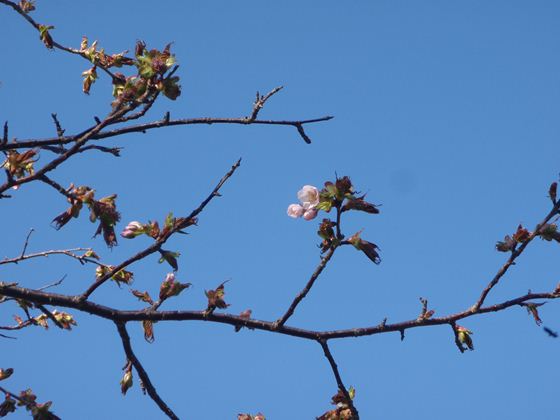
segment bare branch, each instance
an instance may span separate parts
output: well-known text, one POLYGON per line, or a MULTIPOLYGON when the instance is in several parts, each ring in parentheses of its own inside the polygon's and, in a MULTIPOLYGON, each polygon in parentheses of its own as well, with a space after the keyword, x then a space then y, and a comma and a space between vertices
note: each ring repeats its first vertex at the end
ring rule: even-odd
POLYGON ((260 110, 263 108, 267 100, 282 89, 283 89, 283 85, 275 88, 267 94, 265 96, 261 96, 258 91, 256 94, 256 99, 254 103, 253 110, 251 115, 248 119, 248 122, 254 122, 256 119, 260 110))
MULTIPOLYGON (((12 263, 16 264, 21 261, 34 258, 41 257, 47 257, 50 255, 65 255, 69 257, 73 258, 77 260, 82 264, 87 262, 99 265, 99 263, 93 259, 82 256, 75 254, 76 251, 90 251, 92 248, 83 248, 74 248, 63 250, 50 250, 24 255, 23 254, 17 257, 13 258, 6 258, 0 261, 0 265, 8 264, 12 263)), ((60 281, 54 285, 60 284, 60 281)))
POLYGON ((131 344, 130 337, 126 329, 125 323, 121 322, 115 322, 123 344, 124 351, 128 359, 133 365, 139 376, 147 393, 158 406, 169 418, 178 420, 179 418, 160 397, 150 379, 147 373, 133 351, 131 344))
POLYGON ((334 246, 328 251, 326 255, 322 258, 320 263, 314 272, 311 276, 308 282, 304 288, 296 297, 286 312, 281 318, 277 320, 275 324, 276 328, 282 327, 286 322, 293 314, 298 304, 304 299, 311 289, 314 283, 317 279, 335 252, 336 246, 334 246))
MULTIPOLYGON (((169 126, 188 125, 202 125, 225 124, 248 125, 269 125, 292 126, 296 128, 306 143, 311 143, 311 139, 306 134, 303 129, 304 125, 332 120, 334 116, 325 116, 319 118, 303 120, 257 120, 251 121, 244 117, 240 118, 222 118, 204 117, 200 118, 170 119, 166 116, 160 120, 124 127, 116 128, 111 130, 100 132, 88 137, 93 140, 98 140, 118 136, 125 134, 138 132, 143 133, 152 129, 156 129, 169 126)), ((84 134, 80 133, 75 135, 59 138, 33 139, 24 140, 0 145, 0 150, 25 149, 25 148, 42 147, 50 145, 61 145, 74 142, 78 138, 84 134)))
POLYGON ((344 385, 339 372, 338 367, 331 353, 326 340, 322 339, 317 340, 321 346, 334 374, 339 390, 342 392, 353 415, 355 420, 359 420, 359 414, 353 403, 352 399, 349 394, 348 391, 344 385))

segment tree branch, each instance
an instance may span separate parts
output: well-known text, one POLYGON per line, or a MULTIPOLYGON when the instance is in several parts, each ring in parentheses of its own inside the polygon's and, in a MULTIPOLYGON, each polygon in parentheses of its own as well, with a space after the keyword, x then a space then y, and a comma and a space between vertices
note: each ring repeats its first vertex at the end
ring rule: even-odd
POLYGON ((499 269, 497 273, 483 291, 479 298, 472 308, 473 311, 477 311, 482 305, 490 292, 498 283, 511 266, 515 264, 516 259, 521 255, 526 248, 540 233, 540 229, 558 213, 560 209, 560 201, 553 206, 553 207, 546 217, 538 224, 525 242, 523 242, 519 248, 513 250, 507 262, 499 269))
POLYGON ((138 374, 148 394, 151 398, 158 406, 169 418, 178 420, 179 418, 160 397, 150 379, 147 373, 138 359, 135 355, 132 348, 130 338, 126 329, 125 323, 121 322, 116 322, 117 329, 121 338, 124 350, 127 357, 134 367, 138 374))
POLYGON ((317 279, 335 252, 336 246, 333 246, 322 259, 320 263, 314 272, 311 276, 307 284, 295 298, 286 312, 281 318, 277 320, 275 324, 276 328, 282 327, 286 322, 293 314, 296 308, 300 302, 304 299, 311 289, 314 283, 317 279))
POLYGON ((338 367, 331 353, 326 340, 320 338, 318 341, 322 348, 325 356, 327 359, 330 365, 337 383, 339 389, 343 394, 351 411, 353 416, 353 420, 359 420, 359 414, 353 403, 353 401, 344 385, 339 372, 338 367))
MULTIPOLYGON (((202 125, 225 124, 248 125, 270 125, 291 126, 295 127, 300 135, 307 143, 311 143, 311 139, 307 136, 303 130, 304 125, 320 122, 328 121, 334 118, 333 116, 326 116, 314 119, 300 120, 250 120, 245 117, 237 118, 219 118, 210 117, 175 119, 170 119, 167 115, 160 120, 124 127, 116 128, 111 130, 100 132, 88 137, 93 140, 98 140, 118 136, 125 134, 139 132, 143 133, 149 130, 165 127, 184 125, 202 125)), ((75 141, 84 133, 80 133, 75 135, 58 138, 35 139, 31 139, 8 143, 4 144, 0 144, 0 151, 29 148, 68 144, 75 141)))
MULTIPOLYGON (((148 247, 142 251, 118 265, 95 281, 78 299, 81 301, 87 300, 92 293, 100 286, 119 271, 133 263, 142 259, 160 250, 162 245, 167 241, 170 236, 181 229, 181 227, 177 227, 172 229, 165 235, 161 237, 148 247)), ((241 160, 240 158, 222 178, 208 196, 196 209, 192 211, 190 215, 186 217, 186 220, 191 220, 199 214, 213 198, 219 196, 219 190, 223 185, 233 174, 240 165, 241 160)))

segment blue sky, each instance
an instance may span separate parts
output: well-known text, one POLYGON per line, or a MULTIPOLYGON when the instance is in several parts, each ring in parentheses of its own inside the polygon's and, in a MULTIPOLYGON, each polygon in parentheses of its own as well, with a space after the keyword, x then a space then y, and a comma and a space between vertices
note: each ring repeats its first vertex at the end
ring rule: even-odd
MULTIPOLYGON (((263 93, 281 84, 286 87, 261 111, 261 118, 295 119, 334 115, 334 120, 307 127, 313 143, 306 146, 292 128, 280 127, 197 126, 168 128, 105 142, 124 147, 121 159, 90 151, 63 165, 53 176, 60 184, 92 185, 100 196, 116 193, 123 221, 163 219, 168 211, 187 215, 240 156, 243 165, 223 189, 223 197, 211 203, 189 236, 172 239, 167 248, 181 252, 178 280, 193 282, 193 288, 166 303, 162 309, 204 309, 204 291, 228 279, 226 299, 233 314, 252 307, 255 318, 274 320, 283 313, 319 262, 317 221, 290 220, 284 212, 304 184, 320 185, 336 175, 350 175, 356 187, 382 206, 380 215, 351 214, 344 223, 347 235, 364 228, 363 237, 380 245, 383 262, 378 267, 349 247, 340 250, 288 324, 322 330, 374 325, 386 317, 392 322, 416 318, 420 309, 419 297, 426 297, 439 316, 470 307, 507 257, 493 250, 495 243, 522 223, 531 228, 549 212, 548 185, 558 179, 560 5, 556 1, 300 2, 164 2, 91 2, 62 0, 38 3, 35 20, 56 26, 52 36, 61 43, 78 47, 83 34, 113 53, 132 48, 138 38, 159 49, 172 40, 184 93, 175 103, 162 98, 146 118, 155 121, 168 109, 173 117, 249 115, 256 89, 263 93)), ((547 337, 521 307, 465 320, 462 324, 474 331, 475 352, 458 353, 448 326, 409 330, 403 343, 397 334, 334 341, 331 345, 345 383, 356 387, 356 403, 363 419, 384 419, 555 418, 558 341, 547 337)), ((240 412, 263 412, 269 419, 312 418, 327 410, 337 386, 318 344, 256 331, 233 332, 232 327, 194 323, 156 324, 154 344, 144 343, 140 326, 129 325, 135 350, 164 399, 183 418, 228 419, 240 412)), ((5 386, 15 390, 31 387, 42 400, 54 400, 53 411, 64 418, 160 418, 156 405, 135 386, 124 399, 118 390, 124 356, 115 327, 107 321, 76 313, 78 325, 73 332, 32 329, 19 332, 17 341, 3 341, 2 365, 17 371, 5 386)), ((5 6, 0 10, 0 46, 4 57, 0 72, 0 121, 9 120, 11 136, 23 139, 55 135, 50 114, 55 111, 68 133, 75 133, 110 111, 110 83, 102 76, 88 97, 81 92, 81 72, 88 68, 84 59, 46 50, 30 26, 5 6)), ((1 204, 0 257, 17 255, 29 228, 36 228, 29 250, 93 246, 108 264, 118 262, 149 245, 148 238, 124 241, 110 252, 100 238, 90 239, 96 227, 83 216, 57 233, 49 222, 67 206, 63 199, 44 185, 27 185, 1 204)), ((558 244, 535 240, 487 301, 497 302, 532 291, 551 291, 559 281, 558 244)), ((55 257, 2 268, 0 279, 36 288, 68 275, 59 292, 81 293, 94 278, 93 268, 55 257)), ((136 273, 135 288, 155 294, 168 269, 152 257, 130 268, 136 273)), ((123 308, 142 307, 127 291, 109 283, 93 295, 94 301, 123 308)), ((540 309, 546 326, 559 330, 559 306, 552 301, 540 309)), ((7 324, 16 309, 2 304, 0 314, 7 324)))

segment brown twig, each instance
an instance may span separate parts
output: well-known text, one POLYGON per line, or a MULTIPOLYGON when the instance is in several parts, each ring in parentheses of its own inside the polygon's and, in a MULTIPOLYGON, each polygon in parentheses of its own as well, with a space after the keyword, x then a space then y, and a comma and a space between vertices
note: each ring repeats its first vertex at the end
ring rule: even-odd
POLYGON ((73 155, 80 152, 80 149, 90 140, 92 136, 98 133, 105 127, 115 123, 119 118, 123 116, 128 112, 136 108, 139 105, 135 103, 124 107, 116 111, 110 113, 106 118, 84 134, 79 137, 75 142, 73 146, 64 153, 52 160, 34 173, 18 179, 8 179, 4 184, 0 186, 0 196, 7 190, 15 186, 19 186, 36 180, 42 180, 45 174, 53 170, 68 159, 73 155))
MULTIPOLYGON (((16 3, 9 0, 0 0, 0 3, 4 4, 12 8, 34 27, 38 31, 40 31, 40 24, 38 23, 16 3)), ((80 56, 90 62, 90 60, 83 51, 65 46, 52 39, 52 47, 72 54, 80 56)), ((95 63, 99 68, 106 73, 113 79, 115 77, 111 71, 100 63, 95 63)))
POLYGON ((304 299, 311 289, 314 283, 317 279, 329 261, 332 257, 335 251, 336 247, 332 247, 322 259, 320 263, 315 270, 308 281, 306 285, 295 298, 285 313, 281 318, 277 320, 275 324, 277 328, 282 327, 286 322, 293 314, 298 304, 304 299))
POLYGON ((491 290, 498 284, 500 280, 510 267, 515 264, 516 259, 520 256, 532 240, 539 236, 541 228, 556 215, 557 215, 560 209, 560 201, 553 206, 553 207, 546 217, 536 226, 534 231, 530 234, 529 238, 525 241, 517 248, 512 251, 510 256, 504 265, 501 267, 493 278, 485 288, 477 301, 472 308, 473 311, 477 311, 481 307, 491 290))
POLYGON ((178 420, 179 418, 160 397, 150 379, 147 373, 133 351, 130 338, 126 329, 125 323, 121 322, 116 322, 117 329, 121 338, 124 350, 127 357, 134 367, 143 384, 144 388, 150 397, 169 418, 178 420))
MULTIPOLYGON (((161 237, 148 247, 118 265, 95 281, 83 294, 76 298, 80 301, 86 301, 92 293, 100 286, 119 271, 133 263, 142 259, 160 250, 162 245, 169 239, 169 237, 181 229, 181 227, 171 229, 166 235, 161 237)), ((240 158, 222 178, 203 202, 194 210, 190 214, 186 219, 189 220, 197 216, 213 198, 219 196, 219 191, 223 185, 233 174, 240 165, 241 160, 240 158)))
POLYGON ((73 258, 77 260, 81 263, 87 262, 99 265, 100 263, 90 258, 78 255, 73 252, 78 251, 88 251, 92 249, 88 248, 70 248, 72 249, 60 250, 49 250, 25 255, 23 254, 17 257, 11 258, 6 258, 0 261, 0 265, 14 263, 12 264, 16 264, 21 261, 34 258, 41 257, 47 257, 50 255, 65 255, 69 257, 73 258))
MULTIPOLYGON (((249 120, 245 117, 237 118, 216 118, 210 117, 175 119, 170 119, 167 115, 160 120, 124 127, 114 128, 116 129, 96 133, 88 137, 93 140, 98 140, 136 132, 143 133, 149 130, 165 127, 184 125, 199 125, 228 124, 251 125, 269 125, 292 126, 299 130, 297 131, 307 143, 311 143, 311 139, 307 136, 303 130, 304 125, 321 122, 328 121, 334 118, 333 116, 326 116, 314 119, 300 120, 249 120)), ((62 138, 30 139, 0 145, 0 150, 23 149, 53 145, 61 145, 74 142, 78 138, 84 134, 82 133, 70 136, 66 136, 62 138)))
POLYGON ((263 96, 257 91, 256 95, 256 99, 253 105, 252 115, 246 120, 249 122, 254 122, 257 118, 259 112, 264 106, 267 100, 282 89, 283 89, 283 86, 279 86, 270 91, 269 93, 263 96))
POLYGON ((339 389, 343 394, 351 411, 353 416, 353 420, 359 420, 359 414, 353 403, 353 401, 344 385, 339 372, 338 367, 336 363, 328 346, 327 341, 323 339, 319 339, 318 341, 322 348, 325 356, 330 364, 332 370, 339 389))

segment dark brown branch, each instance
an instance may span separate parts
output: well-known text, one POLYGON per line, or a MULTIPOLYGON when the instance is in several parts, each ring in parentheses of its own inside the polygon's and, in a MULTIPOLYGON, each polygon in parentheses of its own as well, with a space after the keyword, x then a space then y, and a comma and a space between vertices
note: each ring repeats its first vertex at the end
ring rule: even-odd
POLYGON ((506 262, 498 271, 494 277, 482 292, 477 302, 473 305, 472 310, 477 311, 482 305, 490 292, 498 283, 511 266, 515 264, 516 259, 520 256, 532 240, 539 236, 541 228, 556 215, 557 215, 560 209, 560 202, 554 205, 553 208, 543 220, 536 226, 534 231, 530 234, 529 238, 518 247, 512 251, 510 256, 506 262))
POLYGON ((0 294, 10 297, 22 299, 35 303, 71 308, 107 319, 121 322, 149 320, 153 322, 174 321, 195 321, 212 322, 245 327, 313 340, 326 339, 324 340, 366 336, 392 332, 398 332, 413 328, 450 324, 459 320, 482 314, 501 311, 514 306, 537 299, 550 300, 560 298, 560 291, 537 293, 531 293, 497 304, 480 308, 475 313, 470 309, 443 317, 424 319, 414 319, 394 324, 384 323, 368 327, 326 331, 317 331, 285 326, 279 326, 274 322, 243 318, 237 315, 229 314, 209 314, 205 311, 165 311, 151 312, 144 310, 133 311, 121 310, 82 300, 77 297, 58 294, 18 287, 12 283, 8 284, 0 282, 0 294))
POLYGON ((22 251, 20 255, 20 259, 24 257, 26 251, 28 246, 30 237, 34 231, 34 229, 30 229, 26 237, 22 251))
POLYGON ((33 174, 17 179, 10 179, 2 185, 0 187, 0 195, 10 188, 24 184, 33 181, 41 179, 46 173, 53 170, 68 159, 73 155, 80 152, 80 150, 84 144, 90 140, 92 136, 98 133, 105 127, 115 123, 120 118, 130 111, 136 108, 139 104, 131 104, 111 113, 102 121, 77 139, 72 147, 58 157, 54 159, 38 170, 33 174))
MULTIPOLYGON (((181 227, 177 227, 172 229, 165 235, 161 237, 148 247, 142 251, 118 265, 95 281, 79 298, 82 301, 87 300, 92 293, 100 286, 119 271, 133 263, 142 259, 160 250, 162 245, 169 239, 169 237, 181 229, 181 227)), ((241 159, 239 159, 223 177, 214 188, 212 192, 208 196, 186 219, 190 220, 197 216, 213 198, 220 195, 219 191, 223 185, 233 174, 240 165, 241 159)))
POLYGON ((339 389, 343 394, 351 411, 354 418, 353 420, 359 420, 359 414, 353 403, 353 401, 344 385, 339 372, 338 367, 331 353, 326 340, 320 338, 318 341, 322 348, 325 356, 327 359, 330 365, 336 380, 339 389))
POLYGON ((44 175, 38 177, 38 181, 39 180, 52 187, 56 190, 61 194, 68 198, 73 199, 76 197, 72 194, 70 192, 55 181, 44 175))
MULTIPOLYGON (((246 118, 216 118, 208 117, 184 119, 170 119, 166 116, 160 120, 126 127, 122 127, 111 130, 100 132, 88 137, 93 140, 98 140, 118 136, 125 134, 138 132, 143 133, 149 130, 170 126, 187 125, 198 125, 202 124, 206 125, 219 124, 256 125, 269 125, 292 126, 297 128, 299 133, 306 142, 311 143, 310 139, 303 130, 304 125, 332 120, 333 116, 324 116, 326 117, 304 120, 259 120, 251 121, 246 118)), ((0 150, 22 149, 38 147, 42 147, 50 145, 59 145, 71 143, 84 134, 83 132, 75 135, 60 138, 32 139, 9 143, 4 145, 0 145, 0 150)))
POLYGON ((147 373, 138 359, 135 355, 132 348, 130 338, 123 322, 115 322, 122 341, 124 350, 127 357, 134 367, 143 384, 145 389, 150 397, 169 418, 178 420, 179 418, 160 397, 150 379, 147 373))
POLYGON ((321 260, 320 264, 319 264, 306 285, 296 297, 293 301, 290 306, 286 312, 281 318, 277 320, 275 324, 277 328, 283 326, 286 322, 293 314, 298 304, 304 299, 311 289, 314 283, 317 279, 333 255, 335 251, 336 247, 332 247, 327 253, 321 260))
POLYGON ((57 136, 61 139, 64 135, 65 130, 64 129, 63 130, 59 121, 56 113, 52 113, 51 116, 55 125, 56 133, 57 131, 57 136))

